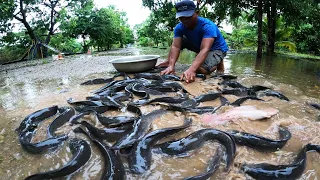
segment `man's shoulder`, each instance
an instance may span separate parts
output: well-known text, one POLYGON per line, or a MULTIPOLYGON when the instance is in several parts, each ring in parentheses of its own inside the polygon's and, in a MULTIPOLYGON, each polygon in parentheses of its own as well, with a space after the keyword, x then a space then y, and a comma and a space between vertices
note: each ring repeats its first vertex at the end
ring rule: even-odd
POLYGON ((209 19, 202 17, 200 17, 198 18, 200 23, 204 25, 216 25, 214 22, 209 19))
POLYGON ((178 30, 179 28, 179 30, 183 29, 183 26, 181 22, 177 24, 174 29, 178 30))
POLYGON ((182 37, 183 31, 184 33, 184 28, 182 24, 183 23, 179 23, 175 26, 174 31, 174 37, 182 37))

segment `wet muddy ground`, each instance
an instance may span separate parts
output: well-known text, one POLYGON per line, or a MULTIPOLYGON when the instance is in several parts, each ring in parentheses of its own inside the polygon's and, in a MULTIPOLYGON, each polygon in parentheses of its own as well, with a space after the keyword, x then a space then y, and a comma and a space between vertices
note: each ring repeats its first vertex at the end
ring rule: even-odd
MULTIPOLYGON (((33 66, 28 62, 0 67, 0 144, 1 148, 0 155, 0 179, 22 179, 32 174, 62 167, 71 157, 66 144, 55 151, 43 154, 31 154, 24 151, 19 144, 15 130, 25 116, 37 110, 54 105, 63 106, 68 105, 66 100, 70 98, 77 100, 84 100, 93 90, 98 89, 102 85, 80 86, 80 83, 90 79, 110 77, 116 72, 108 61, 119 56, 84 56, 67 57, 63 60, 43 63, 44 61, 32 62, 39 65, 33 66)), ((290 164, 301 147, 308 143, 320 144, 320 124, 318 120, 319 111, 307 106, 306 102, 320 103, 320 98, 307 96, 304 91, 290 84, 285 84, 260 76, 239 75, 237 81, 247 86, 254 85, 263 85, 281 92, 289 98, 289 102, 271 97, 262 97, 266 102, 248 101, 242 105, 252 105, 260 109, 271 107, 279 110, 279 114, 269 119, 258 121, 252 121, 245 119, 238 119, 224 125, 217 125, 213 127, 222 130, 229 130, 234 129, 275 139, 278 138, 278 125, 286 126, 292 134, 292 138, 282 150, 272 153, 262 153, 246 147, 237 146, 236 158, 229 172, 223 172, 223 165, 210 179, 251 179, 239 170, 240 165, 244 163, 258 163, 263 162, 275 164, 290 164)), ((214 153, 218 144, 214 143, 208 143, 192 153, 191 157, 172 157, 154 153, 151 169, 141 176, 133 175, 127 172, 127 179, 180 179, 198 174, 205 171, 207 162, 214 153)), ((95 152, 87 164, 76 173, 65 179, 99 179, 104 164, 101 156, 93 144, 89 142, 95 152)), ((320 155, 314 152, 308 153, 307 167, 301 179, 317 179, 320 175, 320 155)), ((203 81, 197 78, 197 82, 190 84, 183 83, 184 87, 194 96, 206 93, 216 87, 216 80, 210 79, 203 81)), ((170 113, 158 119, 153 124, 153 129, 158 129, 166 127, 177 126, 183 124, 183 118, 180 113, 170 113)), ((193 119, 193 125, 185 131, 168 138, 173 139, 183 137, 199 129, 208 128, 201 120, 202 116, 198 115, 190 115, 193 119)), ((201 106, 219 106, 219 100, 202 103, 201 106)), ((149 106, 142 108, 143 112, 149 112, 158 107, 149 106)), ((181 73, 187 66, 179 65, 176 72, 181 73)), ((238 98, 232 95, 224 96, 231 102, 238 98)), ((39 131, 37 135, 39 139, 44 138, 44 131, 39 131)), ((228 110, 232 107, 226 107, 219 109, 218 114, 228 110)), ((71 127, 67 126, 60 130, 66 132, 71 131, 71 127)), ((136 49, 124 50, 134 54, 136 49)), ((70 136, 85 137, 77 135, 70 134, 70 136)), ((44 130, 46 124, 42 124, 44 130)), ((121 112, 114 112, 115 115, 121 112)))

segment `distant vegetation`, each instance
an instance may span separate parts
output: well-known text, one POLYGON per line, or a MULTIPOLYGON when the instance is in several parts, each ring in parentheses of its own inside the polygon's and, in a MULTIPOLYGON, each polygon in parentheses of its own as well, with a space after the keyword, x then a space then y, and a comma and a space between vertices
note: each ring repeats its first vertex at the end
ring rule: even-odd
MULTIPOLYGON (((264 51, 271 56, 275 51, 290 52, 295 52, 313 55, 320 55, 320 33, 318 32, 320 28, 320 6, 317 1, 305 0, 298 1, 294 0, 269 0, 247 1, 217 0, 212 0, 208 1, 200 0, 198 6, 199 15, 208 18, 220 26, 223 20, 233 24, 233 32, 229 34, 222 32, 227 41, 230 48, 235 49, 246 49, 257 50, 258 54, 264 51)), ((172 1, 162 0, 143 0, 143 5, 153 11, 149 18, 143 23, 135 27, 138 35, 138 44, 142 46, 169 46, 172 42, 172 31, 178 22, 175 18, 175 10, 172 1)))
MULTIPOLYGON (((93 0, 52 0, 48 1, 28 0, 8 0, 3 2, 0 7, 0 63, 19 59, 35 44, 40 43, 47 44, 65 53, 71 53, 86 52, 90 48, 98 51, 102 51, 117 47, 123 47, 128 44, 133 44, 136 40, 136 45, 146 47, 170 47, 173 35, 173 30, 178 21, 175 17, 175 10, 173 1, 163 0, 142 0, 144 6, 152 11, 151 15, 142 23, 135 26, 133 30, 128 26, 126 13, 118 10, 113 6, 99 9, 94 5, 93 0)), ((233 25, 233 32, 229 34, 222 32, 227 41, 230 48, 235 49, 248 49, 257 51, 257 57, 264 52, 271 55, 275 52, 292 52, 320 56, 320 6, 317 1, 309 0, 263 0, 251 1, 213 0, 207 1, 199 0, 198 9, 200 16, 207 17, 220 26, 223 21, 227 21, 233 25)), ((51 51, 44 47, 36 47, 37 53, 41 51, 44 57, 50 55, 51 51)))
MULTIPOLYGON (((88 48, 91 47, 99 51, 107 50, 113 47, 122 47, 127 44, 134 43, 134 37, 132 31, 127 23, 126 13, 118 10, 113 6, 99 9, 94 6, 93 0, 67 0, 63 1, 57 0, 44 1, 30 0, 26 1, 22 0, 10 0, 2 2, 0 9, 0 62, 12 61, 20 58, 30 49, 33 44, 41 43, 50 45, 62 52, 69 53, 87 52, 88 48), (19 28, 19 32, 15 31, 19 28)), ((42 45, 41 49, 35 49, 39 54, 40 50, 44 56, 50 55, 50 51, 42 45)))

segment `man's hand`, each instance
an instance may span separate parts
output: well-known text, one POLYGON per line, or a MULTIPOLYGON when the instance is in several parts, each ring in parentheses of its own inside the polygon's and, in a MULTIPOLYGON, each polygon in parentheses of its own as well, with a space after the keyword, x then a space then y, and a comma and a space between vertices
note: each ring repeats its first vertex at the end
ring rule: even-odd
POLYGON ((195 79, 195 75, 196 75, 195 71, 194 71, 189 68, 188 70, 187 70, 181 75, 180 80, 185 80, 186 83, 190 83, 194 81, 195 79))
POLYGON ((156 66, 159 67, 168 67, 169 65, 169 61, 167 60, 163 62, 156 66))
POLYGON ((175 72, 175 70, 173 66, 168 66, 166 69, 160 72, 160 75, 170 74, 174 74, 175 72))

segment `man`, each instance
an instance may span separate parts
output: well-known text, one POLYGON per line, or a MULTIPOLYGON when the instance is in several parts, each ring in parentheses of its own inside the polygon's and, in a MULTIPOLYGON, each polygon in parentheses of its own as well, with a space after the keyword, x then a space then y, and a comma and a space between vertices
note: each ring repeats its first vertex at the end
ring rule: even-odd
POLYGON ((220 73, 224 73, 224 68, 223 59, 226 55, 227 50, 228 52, 228 47, 218 28, 216 24, 209 20, 203 17, 199 17, 195 11, 196 7, 193 1, 189 0, 184 0, 179 2, 175 4, 176 12, 176 17, 181 21, 176 26, 174 30, 174 37, 173 42, 168 56, 168 60, 158 65, 161 67, 166 66, 167 68, 160 73, 163 74, 171 74, 175 72, 175 64, 180 54, 180 50, 186 48, 197 53, 198 53, 195 59, 190 67, 182 74, 181 79, 186 81, 188 83, 193 82, 195 77, 196 73, 209 74, 216 70, 220 73))

